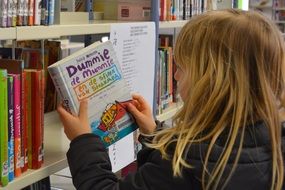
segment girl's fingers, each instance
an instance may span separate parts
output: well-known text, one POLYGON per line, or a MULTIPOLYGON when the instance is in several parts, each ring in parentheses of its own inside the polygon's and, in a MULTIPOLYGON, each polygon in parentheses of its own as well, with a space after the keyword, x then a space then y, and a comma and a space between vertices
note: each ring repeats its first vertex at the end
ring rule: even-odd
POLYGON ((127 110, 136 118, 140 116, 141 113, 140 112, 133 104, 129 103, 127 106, 127 110))
POLYGON ((81 121, 87 121, 88 119, 88 101, 86 100, 84 100, 80 102, 79 113, 78 117, 79 117, 81 121))
POLYGON ((69 112, 64 109, 62 105, 59 105, 57 108, 57 112, 58 112, 61 118, 68 118, 73 117, 69 112))
POLYGON ((143 109, 147 107, 148 105, 147 101, 140 95, 136 94, 133 94, 132 96, 134 100, 138 101, 138 102, 142 108, 143 109))

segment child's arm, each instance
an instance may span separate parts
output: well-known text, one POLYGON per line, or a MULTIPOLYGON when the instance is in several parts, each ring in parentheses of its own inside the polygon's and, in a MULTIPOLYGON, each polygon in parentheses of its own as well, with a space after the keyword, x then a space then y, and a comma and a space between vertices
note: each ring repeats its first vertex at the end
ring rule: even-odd
POLYGON ((138 190, 157 189, 170 190, 174 187, 178 189, 183 189, 180 187, 189 187, 192 181, 188 180, 182 180, 181 178, 173 177, 171 161, 165 160, 161 158, 161 154, 158 150, 150 149, 142 155, 140 151, 137 160, 144 164, 139 167, 137 172, 130 174, 125 179, 118 179, 116 175, 111 170, 111 165, 107 151, 99 137, 93 134, 85 134, 76 138, 71 142, 69 150, 67 154, 68 162, 72 176, 74 186, 80 190, 98 189, 103 190, 138 190))

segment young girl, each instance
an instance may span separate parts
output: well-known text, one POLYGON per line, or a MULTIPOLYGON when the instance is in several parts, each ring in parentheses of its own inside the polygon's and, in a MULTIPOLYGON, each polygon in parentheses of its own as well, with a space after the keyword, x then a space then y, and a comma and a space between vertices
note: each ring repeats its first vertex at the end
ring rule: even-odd
POLYGON ((256 12, 236 10, 225 10, 221 11, 213 11, 194 17, 182 28, 177 40, 174 55, 177 66, 175 78, 178 82, 178 90, 185 104, 173 119, 173 127, 158 130, 147 102, 139 95, 133 95, 135 103, 128 105, 128 110, 135 118, 142 134, 140 140, 146 147, 141 150, 138 155, 138 169, 136 173, 130 174, 124 179, 118 179, 112 171, 107 151, 96 135, 91 134, 87 114, 87 102, 82 102, 80 106, 80 112, 78 116, 71 115, 59 105, 58 109, 67 137, 72 141, 67 156, 74 184, 77 189, 102 189, 138 190, 149 189, 160 190, 207 189, 266 190, 271 189, 278 190, 283 189, 284 169, 284 158, 285 136, 282 132, 282 118, 279 113, 282 108, 284 90, 285 52, 283 39, 277 27, 268 19, 256 12))

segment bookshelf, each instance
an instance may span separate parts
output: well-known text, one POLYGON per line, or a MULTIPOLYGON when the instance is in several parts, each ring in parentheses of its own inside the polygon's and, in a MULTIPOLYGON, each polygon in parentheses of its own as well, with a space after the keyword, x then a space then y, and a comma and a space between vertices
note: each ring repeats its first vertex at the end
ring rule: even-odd
MULTIPOLYGON (((55 111, 44 115, 44 152, 45 150, 44 159, 44 164, 40 169, 34 170, 29 169, 27 172, 23 173, 20 177, 16 178, 5 187, 0 187, 1 190, 20 189, 32 184, 65 168, 68 166, 66 157, 66 153, 69 145, 69 141, 65 135, 57 114, 55 111)), ((124 23, 117 21, 105 21, 96 21, 85 24, 78 23, 46 26, 29 26, 9 28, 0 28, 0 40, 34 40, 56 38, 64 36, 107 33, 110 32, 111 23, 124 23)), ((157 120, 163 121, 172 117, 181 106, 175 104, 169 108, 162 114, 157 116, 157 120)), ((165 22, 160 22, 159 27, 160 29, 165 28, 174 28, 181 27, 188 21, 169 21, 165 22)))
MULTIPOLYGON (((44 119, 44 164, 40 169, 34 170, 29 170, 21 175, 20 177, 16 178, 5 187, 0 187, 1 190, 20 189, 51 175, 67 167, 68 166, 66 156, 69 145, 69 141, 65 135, 57 114, 55 111, 50 113, 45 114, 44 119)), ((0 40, 12 40, 16 41, 25 40, 40 40, 45 39, 58 38, 66 36, 81 35, 108 33, 110 32, 111 25, 115 23, 123 23, 131 21, 128 21, 101 20, 103 21, 94 21, 84 24, 75 22, 64 24, 59 24, 47 26, 21 26, 10 28, 0 28, 0 40)), ((174 104, 162 114, 157 116, 157 120, 163 121, 172 117, 181 106, 182 105, 174 104)), ((165 21, 163 22, 159 22, 158 29, 175 28, 180 28, 188 21, 165 21)), ((156 5, 157 1, 151 1, 156 5)))
POLYGON ((44 129, 45 129, 44 136, 44 150, 45 148, 44 162, 43 166, 39 169, 35 170, 29 170, 21 175, 20 177, 16 178, 5 187, 0 187, 1 190, 9 190, 14 189, 14 190, 23 188, 53 174, 60 170, 64 169, 68 166, 66 157, 66 153, 68 149, 69 145, 69 141, 66 137, 60 123, 59 118, 56 112, 45 114, 44 129))

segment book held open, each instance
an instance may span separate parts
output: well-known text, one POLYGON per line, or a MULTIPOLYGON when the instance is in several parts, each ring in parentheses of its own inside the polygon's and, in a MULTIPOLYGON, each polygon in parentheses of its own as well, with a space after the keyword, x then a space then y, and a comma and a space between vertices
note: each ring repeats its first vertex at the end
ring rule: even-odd
POLYGON ((88 115, 93 134, 94 133, 99 136, 106 146, 110 145, 137 129, 137 126, 133 119, 126 109, 126 105, 131 99, 130 90, 126 83, 125 79, 123 78, 121 70, 111 42, 108 41, 103 43, 96 42, 61 60, 48 67, 48 70, 54 83, 58 93, 61 98, 66 109, 73 114, 77 115, 78 113, 80 101, 87 98, 89 103, 88 115))

